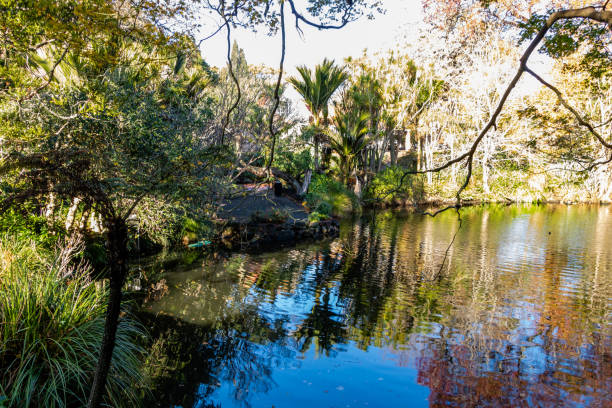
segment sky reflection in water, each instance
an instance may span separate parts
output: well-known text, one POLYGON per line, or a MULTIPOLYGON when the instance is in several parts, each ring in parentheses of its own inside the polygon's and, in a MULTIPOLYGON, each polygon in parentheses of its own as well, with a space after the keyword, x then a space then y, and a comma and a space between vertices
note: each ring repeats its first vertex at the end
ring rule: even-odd
POLYGON ((444 254, 458 226, 455 214, 449 212, 433 219, 417 215, 381 212, 343 223, 338 240, 258 255, 235 254, 225 261, 210 261, 166 273, 170 292, 159 300, 144 305, 159 333, 169 336, 169 358, 180 366, 155 392, 156 406, 202 407, 210 401, 225 407, 273 407, 502 406, 611 406, 612 400, 612 210, 610 206, 495 206, 462 210, 463 223, 441 269, 444 254))

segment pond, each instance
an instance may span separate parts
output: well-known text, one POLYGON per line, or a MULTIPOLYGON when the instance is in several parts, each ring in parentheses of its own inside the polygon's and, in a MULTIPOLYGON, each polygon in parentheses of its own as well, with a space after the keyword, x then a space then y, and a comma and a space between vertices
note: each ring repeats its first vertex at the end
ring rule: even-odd
POLYGON ((154 392, 151 406, 204 407, 211 403, 223 407, 312 407, 539 406, 612 406, 612 206, 524 206, 514 205, 462 208, 460 229, 456 213, 448 211, 434 218, 406 212, 378 212, 342 222, 338 239, 253 255, 239 254, 177 266, 165 274, 167 289, 165 295, 147 301, 142 307, 145 321, 155 335, 163 339, 160 363, 172 368, 154 392))

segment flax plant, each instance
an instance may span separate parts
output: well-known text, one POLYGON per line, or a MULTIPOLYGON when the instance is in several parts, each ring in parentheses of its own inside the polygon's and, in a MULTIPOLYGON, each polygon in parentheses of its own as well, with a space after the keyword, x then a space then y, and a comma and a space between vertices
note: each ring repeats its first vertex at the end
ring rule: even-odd
MULTIPOLYGON (((85 406, 103 335, 107 289, 89 279, 90 272, 88 264, 75 262, 75 247, 72 242, 55 252, 39 248, 34 242, 5 234, 0 237, 0 355, 0 393, 11 407, 56 407, 85 406)), ((143 350, 137 345, 140 337, 145 335, 143 328, 128 316, 121 318, 107 388, 106 404, 115 407, 138 405, 138 391, 144 383, 140 369, 143 350)))

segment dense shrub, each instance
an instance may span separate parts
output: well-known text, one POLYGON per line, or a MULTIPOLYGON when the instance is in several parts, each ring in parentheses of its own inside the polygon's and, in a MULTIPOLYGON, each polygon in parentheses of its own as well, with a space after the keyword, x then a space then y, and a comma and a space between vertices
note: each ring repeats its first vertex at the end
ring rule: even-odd
POLYGON ((418 202, 425 199, 425 191, 422 176, 418 175, 408 175, 402 180, 405 170, 398 166, 391 166, 378 173, 370 183, 365 195, 366 200, 375 203, 391 204, 400 201, 405 201, 418 202))
POLYGON ((288 141, 281 140, 277 147, 278 149, 274 158, 274 166, 295 178, 299 179, 308 169, 312 167, 312 157, 309 149, 303 145, 299 146, 295 142, 292 146, 288 141))
POLYGON ((306 199, 306 203, 310 209, 324 215, 339 215, 358 210, 360 207, 357 197, 340 182, 326 175, 317 174, 313 175, 306 199))
POLYGON ((317 211, 313 211, 315 212, 311 212, 308 216, 308 222, 311 224, 317 223, 321 221, 325 220, 329 218, 329 214, 324 214, 317 211))
POLYGON ((34 215, 35 209, 25 206, 26 213, 21 213, 14 210, 10 209, 2 213, 0 217, 0 231, 10 231, 11 235, 24 239, 29 239, 34 240, 39 244, 45 247, 53 247, 61 234, 54 232, 49 224, 50 220, 42 216, 34 215))
POLYGON ((163 247, 171 247, 186 241, 196 241, 208 236, 212 233, 212 225, 208 219, 201 215, 190 217, 184 214, 189 213, 186 209, 189 203, 170 205, 150 199, 143 200, 143 204, 138 208, 134 217, 138 224, 133 236, 139 237, 143 240, 147 240, 156 245, 163 247))
MULTIPOLYGON (((107 290, 89 279, 89 267, 83 263, 75 264, 75 256, 82 248, 73 244, 55 252, 48 251, 36 245, 34 241, 4 234, 0 239, 0 360, 0 394, 6 398, 4 404, 13 407, 48 407, 85 406, 92 380, 103 335, 105 306, 107 290)), ((107 384, 106 403, 114 407, 135 406, 138 402, 137 390, 144 383, 140 368, 143 351, 136 343, 145 335, 142 327, 129 317, 123 317, 119 325, 115 349, 107 384)))

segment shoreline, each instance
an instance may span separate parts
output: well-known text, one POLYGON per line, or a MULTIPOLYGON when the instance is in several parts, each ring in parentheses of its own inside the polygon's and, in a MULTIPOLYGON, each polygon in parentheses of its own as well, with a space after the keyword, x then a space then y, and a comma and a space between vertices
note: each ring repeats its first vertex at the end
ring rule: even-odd
MULTIPOLYGON (((462 200, 460 207, 466 207, 482 205, 501 204, 510 205, 517 204, 540 205, 547 205, 551 204, 560 205, 611 205, 611 202, 593 201, 580 201, 558 200, 545 200, 531 201, 513 200, 509 199, 505 200, 488 200, 472 199, 470 200, 462 200)), ((453 206, 457 203, 455 199, 433 199, 415 202, 410 201, 396 200, 391 203, 381 203, 366 205, 362 208, 367 209, 406 209, 413 208, 453 206)))

